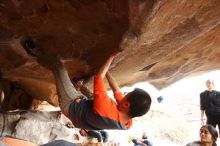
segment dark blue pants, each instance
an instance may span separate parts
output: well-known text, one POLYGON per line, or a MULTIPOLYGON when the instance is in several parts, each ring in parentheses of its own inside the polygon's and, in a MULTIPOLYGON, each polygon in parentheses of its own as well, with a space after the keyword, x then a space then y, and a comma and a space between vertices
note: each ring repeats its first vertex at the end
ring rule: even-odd
POLYGON ((213 115, 211 116, 207 116, 207 124, 209 124, 215 127, 215 129, 218 124, 219 132, 220 134, 220 116, 217 116, 213 115))

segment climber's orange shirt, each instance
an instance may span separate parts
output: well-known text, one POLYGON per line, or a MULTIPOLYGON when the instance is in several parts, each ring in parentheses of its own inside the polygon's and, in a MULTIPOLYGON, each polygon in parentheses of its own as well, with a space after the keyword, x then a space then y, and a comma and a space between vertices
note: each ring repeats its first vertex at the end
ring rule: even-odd
MULTIPOLYGON (((107 91, 105 87, 103 79, 102 80, 101 76, 95 76, 94 81, 94 103, 93 107, 95 112, 97 112, 100 116, 113 120, 117 122, 120 122, 119 112, 117 108, 117 104, 107 95, 107 91)), ((121 92, 116 92, 115 94, 114 92, 114 97, 117 103, 119 103, 123 98, 123 96, 121 92)), ((131 126, 132 122, 132 120, 129 120, 125 127, 129 128, 131 126)))
POLYGON ((115 102, 107 95, 107 91, 104 85, 104 82, 101 76, 96 76, 94 79, 94 100, 87 100, 86 98, 82 97, 76 99, 70 106, 69 111, 70 119, 74 125, 75 127, 85 129, 94 129, 98 130, 103 129, 117 129, 122 130, 130 128, 132 124, 132 120, 129 120, 125 126, 120 122, 121 120, 119 115, 119 111, 117 108, 117 103, 119 103, 123 98, 123 96, 121 92, 115 93, 114 96, 115 100, 116 98, 116 102, 115 102))

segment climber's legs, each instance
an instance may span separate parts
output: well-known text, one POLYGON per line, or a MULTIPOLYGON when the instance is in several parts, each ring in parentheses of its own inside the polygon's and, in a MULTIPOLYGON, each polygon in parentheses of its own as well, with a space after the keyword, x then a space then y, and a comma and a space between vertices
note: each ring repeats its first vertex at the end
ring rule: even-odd
MULTIPOLYGON (((73 101, 75 99, 79 97, 80 97, 80 95, 75 89, 69 78, 68 73, 66 69, 63 64, 57 56, 54 56, 45 52, 42 51, 34 45, 28 45, 31 44, 35 44, 32 42, 26 42, 26 47, 24 47, 27 52, 28 53, 33 56, 36 57, 39 63, 52 71, 55 79, 57 91, 58 95, 59 105, 63 114, 68 117, 69 117, 69 109, 70 105, 73 101)), ((32 40, 27 40, 30 41, 32 40)))

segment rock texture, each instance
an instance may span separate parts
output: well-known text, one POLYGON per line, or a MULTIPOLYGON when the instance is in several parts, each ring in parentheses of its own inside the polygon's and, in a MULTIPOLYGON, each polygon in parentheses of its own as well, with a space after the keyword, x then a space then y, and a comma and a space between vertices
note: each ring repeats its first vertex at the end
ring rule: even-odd
MULTIPOLYGON (((58 1, 46 0, 6 0, 0 1, 0 69, 3 78, 17 84, 29 95, 39 100, 45 100, 52 104, 57 106, 57 97, 53 77, 50 71, 46 69, 37 63, 36 58, 32 57, 26 53, 21 44, 27 38, 32 38, 38 47, 48 53, 59 55, 67 68, 69 72, 70 77, 92 77, 110 54, 120 49, 124 50, 115 60, 110 70, 120 84, 122 86, 141 81, 148 81, 160 89, 184 77, 205 72, 212 70, 219 69, 220 53, 220 0, 199 0, 195 1, 185 0, 113 0, 62 0, 58 1)), ((92 81, 89 81, 87 85, 91 87, 92 81)))
MULTIPOLYGON (((72 143, 74 143, 78 146, 99 146, 103 145, 95 138, 87 136, 81 136, 79 132, 80 129, 72 127, 68 127, 66 123, 71 122, 59 111, 16 111, 12 112, 8 112, 0 113, 0 121, 1 136, 9 136, 34 143, 34 144, 39 145, 45 144, 50 142, 54 142, 56 140, 63 140, 68 141, 72 143)), ((110 140, 104 144, 107 146, 113 145, 114 141, 109 139, 110 140)))
POLYGON ((4 135, 9 135, 18 138, 26 140, 32 142, 36 144, 44 144, 54 140, 61 139, 65 139, 69 141, 76 142, 82 142, 79 138, 79 133, 77 129, 71 129, 66 127, 64 122, 68 121, 62 117, 64 116, 58 111, 43 112, 39 111, 24 111, 20 112, 16 111, 18 112, 9 112, 1 113, 0 116, 0 120, 5 122, 0 122, 1 134, 4 135))

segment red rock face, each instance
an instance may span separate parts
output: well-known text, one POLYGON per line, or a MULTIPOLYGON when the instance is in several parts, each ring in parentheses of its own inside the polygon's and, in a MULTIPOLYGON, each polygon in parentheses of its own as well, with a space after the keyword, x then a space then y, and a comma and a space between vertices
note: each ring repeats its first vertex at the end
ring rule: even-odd
MULTIPOLYGON (((175 0, 162 1, 146 0, 129 1, 125 0, 63 0, 59 1, 37 0, 8 0, 0 2, 0 68, 3 78, 16 83, 30 95, 36 99, 45 100, 54 105, 58 105, 55 85, 53 76, 49 70, 38 64, 35 58, 28 55, 22 47, 21 42, 27 37, 32 38, 39 48, 50 54, 55 54, 60 56, 68 70, 70 77, 92 77, 101 65, 111 53, 119 49, 124 50, 115 60, 110 70, 121 86, 126 85, 141 81, 148 81, 157 87, 162 88, 184 77, 198 73, 205 72, 219 68, 220 41, 220 0, 179 1, 175 0)), ((91 86, 92 80, 87 84, 91 86)))

